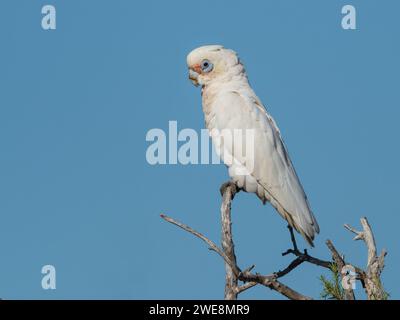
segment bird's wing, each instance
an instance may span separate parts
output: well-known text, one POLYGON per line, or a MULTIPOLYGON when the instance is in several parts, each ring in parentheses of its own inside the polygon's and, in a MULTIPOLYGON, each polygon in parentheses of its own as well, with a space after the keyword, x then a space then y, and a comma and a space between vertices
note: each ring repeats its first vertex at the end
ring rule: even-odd
MULTIPOLYGON (((224 152, 231 154, 235 161, 244 165, 250 162, 254 164, 254 168, 250 174, 258 184, 256 192, 261 199, 268 200, 287 221, 293 227, 311 244, 315 234, 319 232, 319 226, 311 210, 305 193, 293 166, 279 130, 274 120, 268 113, 250 88, 247 92, 234 91, 222 92, 213 104, 215 115, 212 120, 216 129, 254 129, 254 153, 243 155, 242 148, 239 153, 235 151, 234 143, 224 145, 224 152)), ((233 180, 244 178, 232 176, 233 180)), ((233 165, 222 159, 229 166, 233 165)))

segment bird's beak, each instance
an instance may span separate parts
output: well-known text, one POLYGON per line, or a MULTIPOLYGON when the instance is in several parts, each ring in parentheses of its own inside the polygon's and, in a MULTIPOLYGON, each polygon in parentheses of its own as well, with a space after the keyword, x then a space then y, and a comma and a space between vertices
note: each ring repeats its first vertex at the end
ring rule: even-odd
POLYGON ((199 77, 199 73, 198 73, 192 69, 190 67, 189 72, 189 78, 196 87, 199 86, 198 77, 199 77))

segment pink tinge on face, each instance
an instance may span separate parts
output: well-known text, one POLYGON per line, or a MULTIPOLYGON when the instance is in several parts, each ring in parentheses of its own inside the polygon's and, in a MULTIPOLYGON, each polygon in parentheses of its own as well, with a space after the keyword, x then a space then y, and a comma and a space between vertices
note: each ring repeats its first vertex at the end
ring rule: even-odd
POLYGON ((193 70, 199 74, 203 71, 202 70, 200 64, 194 64, 192 67, 193 70))

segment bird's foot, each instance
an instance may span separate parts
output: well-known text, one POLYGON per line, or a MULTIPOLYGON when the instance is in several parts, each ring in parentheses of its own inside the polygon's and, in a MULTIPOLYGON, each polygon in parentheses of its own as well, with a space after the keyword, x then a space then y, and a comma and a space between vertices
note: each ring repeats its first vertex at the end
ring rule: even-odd
POLYGON ((226 190, 228 187, 231 188, 232 192, 232 198, 234 197, 236 193, 240 191, 240 190, 236 185, 234 182, 230 181, 223 183, 220 188, 220 192, 222 197, 226 191, 226 190))

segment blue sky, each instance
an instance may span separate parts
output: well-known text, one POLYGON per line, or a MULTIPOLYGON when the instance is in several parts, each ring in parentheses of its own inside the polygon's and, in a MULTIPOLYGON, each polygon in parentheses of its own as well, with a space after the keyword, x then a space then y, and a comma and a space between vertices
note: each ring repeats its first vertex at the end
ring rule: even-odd
MULTIPOLYGON (((177 120, 179 128, 204 129, 200 93, 187 79, 186 54, 199 45, 218 43, 237 51, 244 62, 252 85, 279 125, 293 161, 321 227, 312 254, 328 260, 329 253, 323 241, 330 238, 350 261, 362 267, 366 265, 366 249, 362 243, 352 241, 352 235, 342 227, 345 222, 359 228, 359 217, 367 216, 374 230, 378 248, 387 247, 388 253, 383 278, 385 286, 392 298, 400 298, 398 271, 400 262, 398 231, 400 206, 398 198, 400 176, 398 139, 400 54, 398 13, 400 5, 396 0, 374 1, 206 1, 59 1, 7 0, 0 3, 0 262, 0 297, 7 299, 23 298, 46 299, 74 298, 115 299, 199 299, 223 297, 224 268, 221 259, 192 236, 162 221, 158 215, 162 212, 181 220, 218 241, 220 236, 219 216, 220 196, 218 190, 221 183, 227 180, 227 170, 221 165, 177 165, 151 166, 146 161, 146 133, 153 128, 168 129, 168 121, 177 120), (44 32, 41 27, 41 7, 46 4, 56 5, 58 29, 44 32), (341 25, 341 7, 350 3, 357 8, 357 30, 342 30, 341 25), (57 273, 57 290, 43 290, 41 268, 47 264, 55 265, 57 273)), ((235 200, 233 207, 234 231, 238 260, 242 268, 256 263, 256 272, 269 273, 284 267, 291 259, 280 255, 290 244, 285 223, 269 205, 265 206, 253 195, 241 193, 235 200)), ((318 298, 321 291, 319 277, 325 270, 304 264, 281 281, 304 293, 318 298)), ((282 297, 268 289, 256 287, 241 296, 250 299, 278 299, 282 297)), ((362 288, 358 286, 355 293, 362 297, 362 288)))

